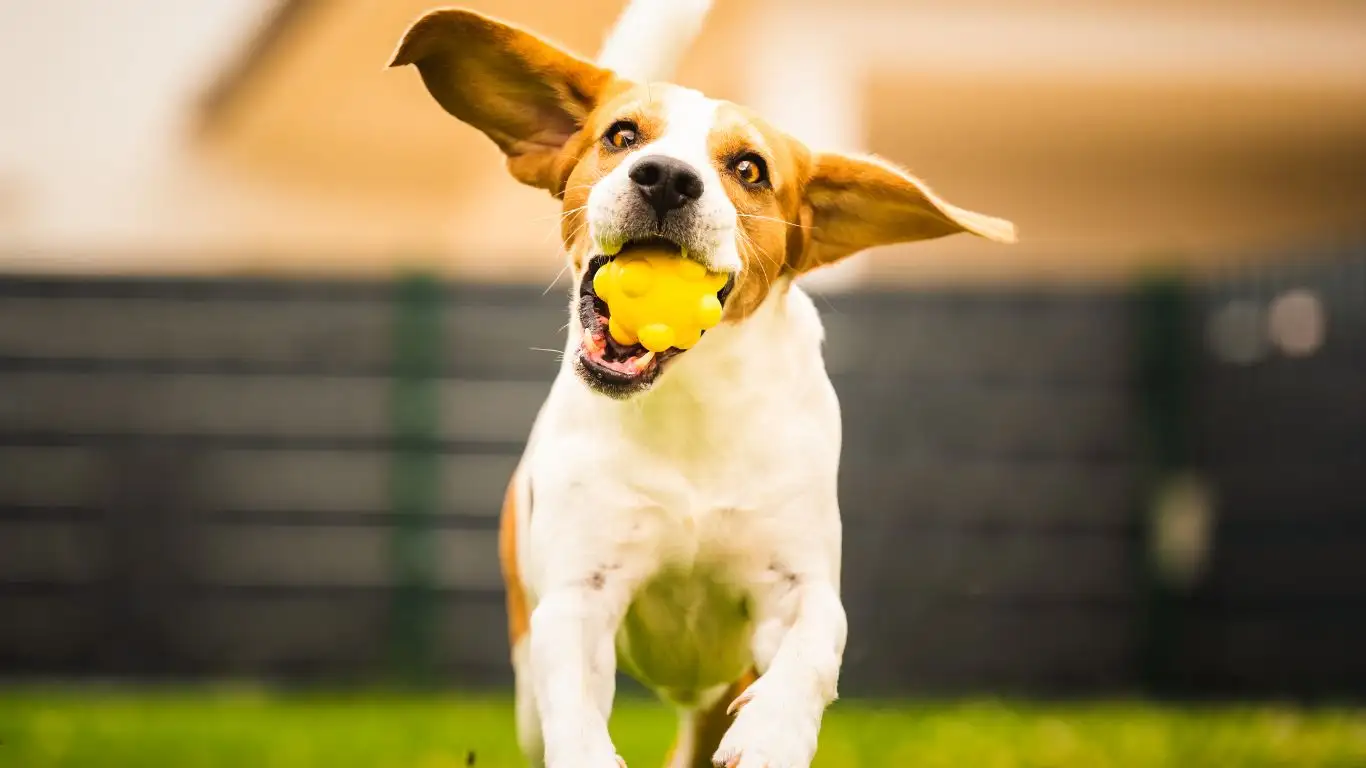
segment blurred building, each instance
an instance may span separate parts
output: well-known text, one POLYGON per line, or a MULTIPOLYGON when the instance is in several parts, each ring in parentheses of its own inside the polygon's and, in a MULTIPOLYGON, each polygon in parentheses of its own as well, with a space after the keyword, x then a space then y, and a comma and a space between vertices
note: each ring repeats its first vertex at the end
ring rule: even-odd
MULTIPOLYGON (((1015 248, 984 247, 967 237, 868 254, 845 277, 898 281, 1114 278, 1155 262, 1206 264, 1290 244, 1331 243, 1361 232, 1366 182, 1366 5, 1338 0, 1089 3, 1073 0, 893 3, 882 0, 722 0, 677 79, 711 94, 751 104, 815 145, 874 151, 912 168, 954 202, 1016 220, 1023 242, 1015 248)), ((166 0, 137 0, 118 9, 87 1, 73 23, 32 3, 2 11, 30 29, 3 74, 37 105, 0 172, 0 267, 39 270, 372 274, 419 263, 464 278, 548 282, 559 268, 554 201, 510 181, 492 144, 435 107, 413 73, 383 68, 405 26, 434 4, 428 0, 298 0, 206 3, 191 12, 166 0), (134 154, 106 141, 99 127, 156 73, 165 98, 141 135, 164 138, 134 154), (23 139, 43 140, 53 163, 27 156, 23 139), (74 36, 58 63, 29 65, 74 36)), ((527 26, 591 55, 622 5, 621 0, 476 0, 467 4, 527 26)))

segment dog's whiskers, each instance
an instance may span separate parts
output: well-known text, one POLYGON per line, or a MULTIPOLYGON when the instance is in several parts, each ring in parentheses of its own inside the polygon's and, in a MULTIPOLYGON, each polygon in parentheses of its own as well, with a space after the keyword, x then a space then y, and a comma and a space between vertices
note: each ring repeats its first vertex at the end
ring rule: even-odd
MULTIPOLYGON (((738 232, 740 238, 739 242, 742 249, 747 252, 780 267, 780 263, 757 246, 749 235, 743 229, 739 229, 738 232)), ((772 281, 769 275, 764 271, 760 269, 760 273, 764 279, 766 288, 771 289, 772 285, 772 281)))
POLYGON ((542 296, 547 295, 569 268, 568 262, 566 262, 545 289, 542 294, 542 296))
POLYGON ((585 220, 573 228, 565 239, 567 241, 571 241, 587 228, 587 223, 585 220))
POLYGON ((559 216, 557 221, 550 222, 548 216, 537 217, 535 220, 539 222, 549 222, 550 226, 542 238, 542 242, 546 242, 559 236, 561 230, 567 217, 578 215, 587 207, 586 205, 562 212, 559 216))
POLYGON ((789 221, 779 218, 767 216, 741 213, 737 212, 736 215, 742 218, 747 218, 766 221, 776 222, 790 227, 804 229, 810 229, 810 225, 803 225, 799 223, 789 221))
MULTIPOLYGON (((561 220, 568 216, 584 210, 588 207, 587 204, 582 205, 559 212, 557 218, 561 220)), ((547 214, 535 217, 531 220, 538 222, 542 222, 549 221, 556 217, 551 214, 547 214)))

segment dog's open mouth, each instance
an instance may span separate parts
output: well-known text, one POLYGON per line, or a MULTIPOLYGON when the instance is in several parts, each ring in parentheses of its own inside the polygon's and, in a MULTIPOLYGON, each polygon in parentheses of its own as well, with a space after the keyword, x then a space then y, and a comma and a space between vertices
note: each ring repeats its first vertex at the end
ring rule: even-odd
MULTIPOLYGON (((597 271, 621 254, 643 245, 658 246, 665 241, 629 242, 619 253, 611 256, 599 255, 590 260, 580 283, 576 308, 584 331, 579 351, 579 369, 599 391, 616 396, 625 396, 647 388, 658 376, 667 362, 686 351, 675 347, 652 353, 639 343, 623 344, 614 339, 608 331, 610 311, 606 303, 595 294, 593 283, 597 271)), ((733 287, 733 278, 716 294, 723 306, 733 287)), ((677 249, 671 242, 668 247, 677 249)))

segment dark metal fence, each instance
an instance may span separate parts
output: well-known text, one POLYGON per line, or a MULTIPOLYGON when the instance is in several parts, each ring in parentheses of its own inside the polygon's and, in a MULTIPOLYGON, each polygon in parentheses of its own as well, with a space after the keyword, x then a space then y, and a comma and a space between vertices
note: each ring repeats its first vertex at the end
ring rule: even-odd
POLYGON ((1188 346, 1188 422, 1185 432, 1193 465, 1203 472, 1213 495, 1214 518, 1208 562, 1188 593, 1175 602, 1163 683, 1177 692, 1219 691, 1242 695, 1269 692, 1305 696, 1366 695, 1366 438, 1366 259, 1358 255, 1238 271, 1195 287, 1189 294, 1192 325, 1188 346))
MULTIPOLYGON (((994 692, 1113 693, 1151 685, 1181 693, 1364 693, 1366 567, 1356 553, 1366 541, 1366 367, 1366 269, 1352 260, 1318 272, 1173 290, 1166 306, 1138 292, 857 293, 820 300, 828 327, 828 359, 844 408, 845 593, 852 624, 843 689, 849 694, 994 692), (1329 323, 1322 349, 1306 357, 1227 363, 1206 354, 1205 328, 1234 295, 1263 305, 1284 284, 1321 292, 1329 323), (1162 478, 1184 469, 1204 470, 1218 497, 1212 557, 1191 589, 1174 589, 1151 574, 1149 497, 1162 478), (1161 327, 1176 328, 1173 358, 1143 342, 1161 327), (1165 386, 1188 399, 1153 397, 1165 386)), ((558 292, 406 282, 385 284, 0 278, 0 674, 156 678, 243 676, 340 682, 418 676, 464 686, 509 680, 496 559, 496 516, 502 489, 556 367, 556 350, 566 310, 558 292)))

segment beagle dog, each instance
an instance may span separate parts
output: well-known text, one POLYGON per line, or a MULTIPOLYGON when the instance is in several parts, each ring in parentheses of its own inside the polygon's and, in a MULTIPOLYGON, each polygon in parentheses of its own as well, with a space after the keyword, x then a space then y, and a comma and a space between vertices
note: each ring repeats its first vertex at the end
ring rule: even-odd
POLYGON ((968 232, 1003 243, 1015 239, 1012 223, 952 206, 911 175, 881 160, 812 150, 747 109, 662 80, 710 5, 696 0, 633 0, 596 64, 519 27, 468 10, 442 9, 425 14, 403 35, 390 66, 415 65, 430 94, 448 113, 486 134, 506 156, 511 176, 563 200, 562 241, 572 278, 565 357, 505 496, 500 537, 516 683, 518 739, 530 765, 554 768, 612 768, 620 763, 607 727, 619 668, 679 709, 681 721, 671 767, 799 768, 813 760, 823 711, 835 698, 847 626, 840 596, 841 526, 836 483, 841 444, 840 408, 822 360, 822 326, 812 302, 793 279, 869 247, 968 232), (644 243, 671 248, 730 278, 719 292, 724 319, 691 348, 654 354, 606 335, 609 308, 593 292, 593 275, 606 262, 644 243))

